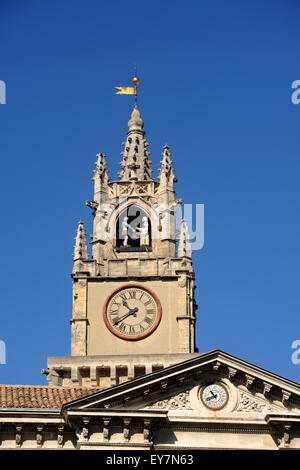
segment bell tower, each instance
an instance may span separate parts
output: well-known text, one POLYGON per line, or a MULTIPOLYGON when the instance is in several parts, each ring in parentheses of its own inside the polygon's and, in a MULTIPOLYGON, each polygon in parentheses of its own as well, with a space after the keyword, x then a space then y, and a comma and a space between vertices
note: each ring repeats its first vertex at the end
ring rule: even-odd
POLYGON ((176 196, 174 187, 176 180, 169 146, 164 146, 158 178, 152 177, 151 161, 142 118, 137 105, 137 76, 133 80, 135 87, 135 104, 129 122, 117 181, 111 181, 104 152, 98 154, 92 179, 94 186, 93 200, 87 201, 86 205, 90 207, 93 220, 93 232, 91 236, 91 256, 89 253, 84 225, 81 219, 78 224, 73 255, 74 263, 72 272, 73 286, 73 309, 71 321, 71 357, 49 357, 47 373, 49 385, 77 385, 105 388, 184 360, 196 354, 195 339, 195 326, 194 273, 192 265, 192 254, 187 224, 183 218, 179 231, 176 231, 175 216, 176 206, 182 202, 176 196))

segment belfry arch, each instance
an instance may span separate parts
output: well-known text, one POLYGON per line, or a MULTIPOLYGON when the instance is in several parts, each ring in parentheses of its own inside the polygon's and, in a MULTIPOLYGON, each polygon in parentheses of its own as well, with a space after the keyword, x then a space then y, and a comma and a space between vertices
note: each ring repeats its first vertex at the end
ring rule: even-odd
POLYGON ((122 209, 116 218, 115 237, 116 235, 116 248, 120 251, 150 251, 152 248, 152 228, 151 219, 144 208, 137 204, 133 203, 122 209))

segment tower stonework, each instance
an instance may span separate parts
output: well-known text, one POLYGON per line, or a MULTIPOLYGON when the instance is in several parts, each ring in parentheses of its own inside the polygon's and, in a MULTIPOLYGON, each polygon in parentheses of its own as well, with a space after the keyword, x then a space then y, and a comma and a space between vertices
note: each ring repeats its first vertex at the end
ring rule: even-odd
MULTIPOLYGON (((183 218, 176 232, 175 211, 181 200, 176 199, 174 187, 176 180, 169 146, 164 146, 158 178, 153 178, 143 121, 136 105, 130 117, 118 181, 110 181, 105 154, 98 153, 92 180, 94 184, 93 200, 85 202, 92 212, 93 224, 90 251, 83 221, 78 222, 73 253, 73 309, 71 321, 71 356, 48 358, 47 370, 41 371, 47 375, 48 385, 18 385, 0 384, 0 449, 103 450, 111 452, 130 450, 130 455, 139 450, 163 451, 168 458, 174 450, 176 460, 182 449, 180 464, 190 464, 195 449, 277 450, 300 449, 300 385, 220 350, 198 353, 195 344, 195 326, 194 273, 192 265, 192 251, 187 222, 183 218)), ((135 76, 132 83, 139 83, 135 76)))
POLYGON ((186 221, 182 221, 177 240, 175 207, 183 201, 176 199, 174 186, 176 182, 171 154, 167 145, 163 149, 158 179, 151 176, 152 172, 148 148, 149 144, 145 138, 144 124, 136 104, 128 123, 127 139, 123 144, 121 168, 117 182, 110 179, 105 154, 98 153, 93 174, 94 192, 93 200, 85 203, 91 208, 93 219, 93 232, 91 236, 91 258, 88 253, 85 230, 82 220, 78 225, 73 254, 74 262, 72 274, 73 284, 73 311, 71 321, 71 357, 48 357, 47 377, 49 385, 75 385, 106 388, 193 357, 198 354, 195 344, 195 315, 196 305, 194 297, 195 288, 191 249, 186 221))

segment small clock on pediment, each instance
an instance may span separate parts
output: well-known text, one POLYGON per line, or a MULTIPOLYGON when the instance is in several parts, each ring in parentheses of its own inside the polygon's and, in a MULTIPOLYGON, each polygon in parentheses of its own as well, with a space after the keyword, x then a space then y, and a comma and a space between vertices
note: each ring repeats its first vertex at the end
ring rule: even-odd
POLYGON ((160 323, 162 312, 161 304, 156 294, 146 287, 135 284, 128 284, 114 290, 107 298, 103 308, 103 318, 107 328, 116 336, 129 341, 140 340, 153 333, 160 323))
POLYGON ((208 408, 212 410, 219 410, 225 407, 228 401, 229 396, 226 387, 221 383, 217 382, 202 387, 200 390, 200 397, 203 404, 208 408))

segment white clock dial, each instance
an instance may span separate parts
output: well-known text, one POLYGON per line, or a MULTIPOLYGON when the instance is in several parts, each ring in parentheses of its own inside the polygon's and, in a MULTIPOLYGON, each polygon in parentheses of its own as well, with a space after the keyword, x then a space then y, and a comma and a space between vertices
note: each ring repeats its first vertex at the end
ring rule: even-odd
POLYGON ((123 339, 130 340, 136 340, 143 339, 154 331, 157 327, 160 321, 161 315, 161 306, 158 298, 149 288, 134 284, 130 284, 117 289, 108 297, 105 303, 103 311, 104 321, 108 329, 115 335, 123 339))
POLYGON ((227 404, 228 398, 228 393, 225 387, 220 383, 213 383, 202 388, 200 392, 200 396, 202 401, 204 405, 210 409, 214 410, 218 410, 223 408, 227 404))

